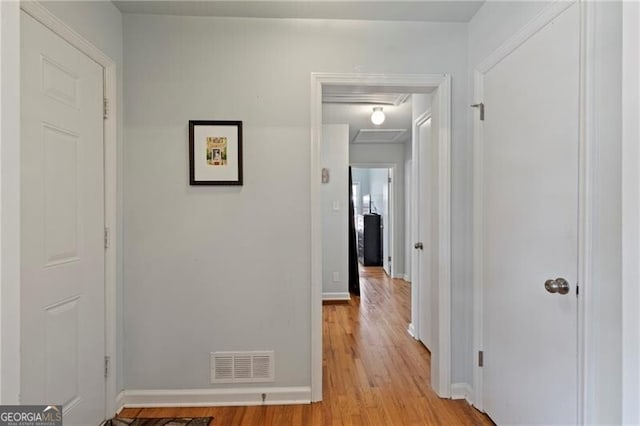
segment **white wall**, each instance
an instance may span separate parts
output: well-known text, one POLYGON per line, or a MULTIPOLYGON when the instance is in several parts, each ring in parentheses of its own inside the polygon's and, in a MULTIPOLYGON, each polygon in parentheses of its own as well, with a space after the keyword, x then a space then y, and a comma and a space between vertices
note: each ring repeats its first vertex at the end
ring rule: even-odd
MULTIPOLYGON (((588 308, 594 321, 586 325, 589 336, 587 351, 587 367, 589 371, 587 382, 588 391, 586 424, 619 424, 621 420, 621 299, 621 151, 621 30, 622 24, 620 3, 606 2, 594 2, 595 24, 589 34, 594 37, 595 47, 593 81, 595 112, 593 125, 596 130, 595 143, 597 162, 592 196, 594 201, 592 288, 585 289, 591 302, 588 308)), ((475 66, 544 8, 548 2, 486 2, 469 24, 469 79, 475 66)), ((471 128, 473 114, 470 110, 466 121, 471 128)), ((472 323, 471 317, 462 320, 470 327, 472 323)), ((467 297, 464 304, 473 302, 467 297)), ((472 358, 465 365, 472 366, 472 358)), ((476 101, 470 96, 469 103, 476 101)))
POLYGON ((349 218, 348 157, 348 144, 349 126, 345 124, 323 125, 322 136, 322 151, 320 157, 321 167, 329 169, 330 179, 328 183, 321 184, 322 226, 322 269, 323 295, 333 298, 348 294, 349 274, 348 228, 349 218), (338 280, 334 281, 334 274, 338 274, 338 280), (336 205, 339 210, 334 210, 336 205))
MULTIPOLYGON (((454 81, 453 116, 466 116, 466 24, 212 18, 125 15, 125 140, 125 274, 127 282, 125 289, 125 386, 130 389, 208 388, 208 353, 215 350, 274 349, 276 356, 276 386, 308 386, 310 382, 310 219, 309 202, 310 72, 413 73, 451 73, 454 81), (244 121, 245 185, 237 188, 189 187, 187 177, 187 121, 191 119, 238 119, 244 121)), ((453 145, 468 145, 467 128, 461 120, 453 129, 453 145)), ((457 207, 468 211, 469 194, 458 194, 457 207)), ((398 156, 402 166, 404 154, 401 150, 398 156)))
MULTIPOLYGON (((368 169, 369 173, 369 179, 370 191, 372 206, 372 211, 381 215, 384 213, 384 199, 383 194, 384 188, 388 183, 388 169, 384 168, 374 168, 368 169)), ((383 225, 389 219, 385 217, 383 220, 383 225)))
MULTIPOLYGON (((10 108, 2 107, 2 137, 1 141, 2 163, 2 348, 2 393, 1 400, 3 404, 17 402, 17 384, 10 384, 11 389, 5 389, 5 384, 19 380, 19 362, 12 353, 5 353, 6 346, 15 347, 19 334, 10 336, 13 332, 8 329, 19 327, 18 320, 14 317, 8 325, 5 321, 5 314, 16 316, 19 303, 19 246, 20 232, 18 198, 20 193, 19 180, 19 70, 19 2, 1 2, 2 14, 1 34, 2 82, 0 90, 3 105, 10 105, 10 108), (6 309, 5 303, 11 304, 12 308, 6 309)), ((119 166, 122 166, 122 104, 122 60, 123 56, 122 41, 123 36, 122 15, 111 1, 71 2, 47 1, 42 4, 62 21, 113 59, 117 66, 118 90, 119 99, 112 100, 119 112, 118 120, 118 148, 119 166)), ((122 230, 122 168, 118 172, 119 192, 118 190, 119 252, 121 254, 122 230)), ((123 286, 122 257, 117 262, 118 307, 123 307, 122 290, 123 286)), ((119 320, 118 329, 118 350, 122 353, 123 325, 119 320)), ((117 387, 121 389, 123 382, 121 364, 117 363, 117 387)), ((121 318, 120 311, 117 319, 121 318)))
POLYGON ((370 194, 369 175, 369 169, 352 167, 352 182, 355 184, 357 181, 360 185, 360 193, 356 204, 358 212, 361 214, 363 213, 363 208, 362 197, 365 195, 370 194))
MULTIPOLYGON (((359 144, 350 144, 349 149, 349 160, 350 164, 372 165, 381 164, 391 164, 395 166, 395 175, 392 182, 395 200, 394 199, 395 209, 392 219, 394 227, 394 240, 392 258, 392 272, 396 277, 404 275, 404 268, 405 264, 404 257, 405 253, 404 216, 405 201, 404 168, 404 144, 381 144, 377 143, 371 144, 359 144)), ((377 203, 379 211, 381 211, 381 204, 377 203)))

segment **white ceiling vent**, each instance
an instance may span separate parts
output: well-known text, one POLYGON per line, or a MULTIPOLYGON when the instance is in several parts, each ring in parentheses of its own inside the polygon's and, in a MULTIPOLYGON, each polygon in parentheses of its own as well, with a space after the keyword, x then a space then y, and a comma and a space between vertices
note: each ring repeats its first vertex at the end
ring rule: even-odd
POLYGON ((352 143, 394 143, 399 141, 406 132, 406 129, 361 129, 356 135, 352 143))
POLYGON ((274 351, 245 351, 243 352, 215 352, 210 354, 210 383, 246 383, 269 382, 274 381, 274 351))
POLYGON ((324 92, 322 98, 322 102, 326 104, 360 104, 383 105, 387 105, 398 106, 406 102, 409 98, 411 94, 385 93, 328 93, 324 92))

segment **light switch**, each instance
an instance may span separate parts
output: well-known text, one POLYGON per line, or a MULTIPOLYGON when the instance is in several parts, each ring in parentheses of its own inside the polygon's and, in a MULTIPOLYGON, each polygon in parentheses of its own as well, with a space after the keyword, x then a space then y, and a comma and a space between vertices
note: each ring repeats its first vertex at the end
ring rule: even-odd
POLYGON ((333 211, 339 211, 339 202, 338 200, 334 200, 333 203, 333 211))

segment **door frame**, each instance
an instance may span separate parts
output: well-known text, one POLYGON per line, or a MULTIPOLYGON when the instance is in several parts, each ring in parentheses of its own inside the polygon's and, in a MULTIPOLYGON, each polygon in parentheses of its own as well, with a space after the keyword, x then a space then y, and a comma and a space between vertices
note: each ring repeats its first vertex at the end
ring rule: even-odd
POLYGON ((623 328, 622 369, 623 386, 622 391, 622 423, 627 424, 640 424, 640 408, 637 403, 640 398, 640 294, 638 287, 640 276, 640 151, 637 144, 640 136, 640 59, 640 30, 638 26, 640 19, 640 5, 635 2, 626 2, 622 4, 623 30, 623 61, 622 98, 623 102, 622 167, 622 265, 622 301, 623 311, 622 324, 623 328))
POLYGON ((434 315, 438 320, 438 338, 440 343, 436 356, 432 356, 431 374, 437 378, 434 382, 439 385, 433 389, 440 397, 451 397, 451 216, 451 76, 447 74, 411 74, 407 75, 393 74, 323 73, 311 73, 310 84, 310 131, 311 135, 310 156, 310 192, 311 292, 310 320, 311 326, 311 347, 310 360, 311 382, 311 402, 322 401, 322 248, 321 241, 322 218, 320 198, 320 150, 322 138, 322 87, 334 85, 354 85, 370 87, 394 87, 409 93, 424 93, 438 88, 438 96, 434 96, 432 103, 438 102, 441 113, 439 122, 434 124, 439 126, 439 142, 442 148, 439 160, 441 165, 439 179, 441 183, 440 191, 439 230, 439 257, 442 265, 440 278, 438 283, 439 293, 438 313, 434 315))
MULTIPOLYGON (((577 352, 578 356, 577 375, 578 384, 577 393, 577 414, 578 424, 584 424, 587 414, 588 389, 593 385, 588 380, 586 356, 586 343, 592 332, 584 326, 589 323, 591 316, 588 307, 593 304, 590 297, 592 254, 591 249, 594 203, 592 190, 595 173, 595 130, 591 124, 594 110, 593 89, 590 84, 594 74, 593 49, 593 36, 588 32, 592 29, 591 19, 593 15, 591 2, 580 1, 580 77, 579 154, 578 172, 579 176, 578 199, 578 281, 582 290, 577 300, 577 352)), ((473 138, 474 142, 473 177, 474 186, 473 191, 473 271, 474 317, 473 344, 474 394, 473 405, 483 412, 483 370, 478 364, 476 356, 483 348, 483 260, 482 256, 483 196, 482 188, 483 162, 483 125, 474 111, 470 111, 473 116, 473 138)), ((483 60, 474 70, 474 103, 483 102, 484 94, 483 83, 484 75, 578 0, 566 2, 558 1, 552 2, 514 35, 483 60)))
POLYGON ((383 226, 389 226, 389 249, 387 255, 391 254, 392 260, 390 271, 391 273, 389 278, 394 278, 395 276, 395 246, 395 232, 396 228, 395 223, 396 219, 395 208, 395 187, 396 165, 393 163, 351 163, 350 161, 349 166, 353 168, 372 169, 386 169, 391 170, 392 177, 392 183, 389 187, 388 205, 387 207, 390 213, 388 223, 383 223, 383 226))
MULTIPOLYGON (((103 76, 104 92, 108 100, 107 116, 103 121, 104 176, 105 220, 105 228, 109 230, 109 240, 104 252, 105 260, 104 282, 105 300, 105 356, 109 358, 109 374, 105 381, 105 418, 116 411, 116 399, 117 395, 116 376, 118 358, 117 353, 117 323, 116 319, 117 287, 116 283, 118 246, 117 225, 117 86, 116 64, 113 60, 54 15, 38 1, 24 1, 20 1, 20 9, 28 14, 50 30, 96 62, 103 68, 104 72, 103 76)), ((20 194, 20 184, 19 179, 14 185, 20 194)), ((18 331, 21 325, 18 317, 18 331)))

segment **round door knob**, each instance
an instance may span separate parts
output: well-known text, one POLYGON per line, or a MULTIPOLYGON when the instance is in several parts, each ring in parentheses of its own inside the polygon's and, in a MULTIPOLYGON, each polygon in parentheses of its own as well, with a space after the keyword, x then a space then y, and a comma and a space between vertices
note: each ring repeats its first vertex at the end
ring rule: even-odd
POLYGON ((568 294, 570 289, 570 285, 569 285, 568 281, 563 278, 558 278, 556 279, 550 279, 545 282, 545 289, 550 293, 557 293, 563 295, 568 294))
POLYGON ((556 280, 550 279, 545 282, 545 289, 550 293, 557 293, 558 291, 558 286, 556 282, 556 280))
POLYGON ((558 278, 555 280, 558 287, 558 293, 562 295, 568 294, 570 289, 570 287, 568 281, 563 278, 558 278))

